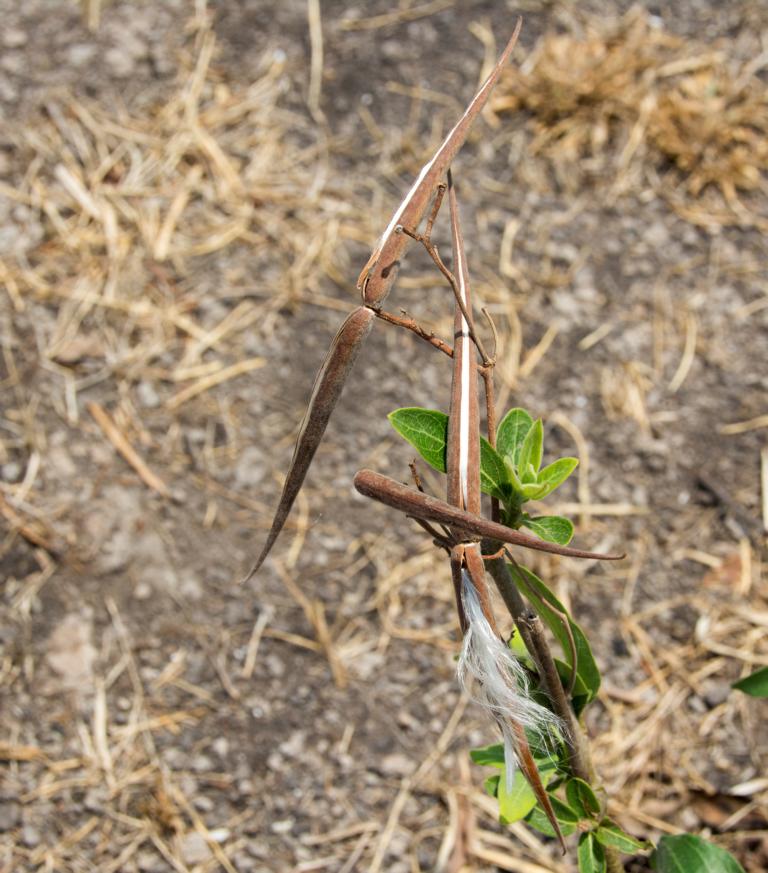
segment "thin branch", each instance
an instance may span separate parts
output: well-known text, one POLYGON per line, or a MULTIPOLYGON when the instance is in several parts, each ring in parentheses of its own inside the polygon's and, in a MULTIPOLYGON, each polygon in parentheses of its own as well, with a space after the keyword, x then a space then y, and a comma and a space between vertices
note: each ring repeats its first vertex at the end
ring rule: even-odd
MULTIPOLYGON (((486 403, 486 412, 488 440, 492 448, 496 448, 496 425, 495 402, 494 373, 493 363, 491 366, 480 368, 483 380, 486 403)), ((499 523, 501 518, 499 498, 491 497, 491 517, 493 521, 499 523)))
POLYGON ((490 366, 494 366, 497 358, 498 344, 498 333, 494 322, 487 308, 483 307, 481 311, 485 317, 489 325, 493 339, 493 355, 491 359, 490 366))
MULTIPOLYGON (((439 548, 443 548, 449 551, 453 544, 453 538, 449 529, 444 525, 440 525, 441 533, 437 531, 425 521, 414 516, 406 516, 418 522, 420 526, 433 536, 434 542, 439 548)), ((415 485, 419 492, 426 494, 427 493, 420 475, 417 470, 415 460, 412 460, 409 464, 409 468, 415 485)))
POLYGON ((384 321, 411 331, 424 340, 448 356, 453 358, 453 349, 446 343, 432 332, 427 330, 419 325, 414 319, 409 316, 405 315, 401 317, 388 312, 384 310, 371 308, 371 309, 377 317, 384 321))
POLYGON ((407 236, 423 245, 430 257, 451 286, 458 306, 468 326, 469 335, 479 352, 483 361, 483 366, 488 366, 492 360, 488 355, 474 327, 474 321, 463 301, 457 279, 444 263, 436 246, 423 235, 413 231, 403 225, 398 225, 399 230, 407 236))
POLYGON ((409 461, 409 467, 411 474, 415 486, 421 493, 426 493, 421 477, 417 469, 415 460, 409 461))
POLYGON ((443 549, 450 553, 452 546, 452 541, 446 536, 437 531, 434 527, 427 522, 415 516, 405 516, 414 521, 433 538, 433 544, 439 548, 443 549))
POLYGON ((537 656, 537 661, 543 669, 542 681, 552 701, 553 708, 562 718, 562 713, 569 713, 567 722, 568 730, 565 739, 569 751, 571 768, 574 775, 589 783, 594 777, 594 773, 583 733, 579 725, 558 673, 553 657, 543 630, 541 619, 535 613, 529 612, 525 619, 537 656))
POLYGON ((437 188, 431 212, 425 227, 424 238, 431 241, 431 235, 434 223, 436 219, 444 197, 447 187, 446 183, 440 183, 437 188))

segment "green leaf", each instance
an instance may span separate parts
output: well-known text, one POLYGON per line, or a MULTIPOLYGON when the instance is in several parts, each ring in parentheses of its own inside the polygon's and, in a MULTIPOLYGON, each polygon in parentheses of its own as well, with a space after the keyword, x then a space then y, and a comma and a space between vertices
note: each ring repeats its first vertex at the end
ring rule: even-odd
POLYGON ((470 757, 473 762, 482 766, 491 766, 498 767, 503 769, 505 764, 504 749, 503 744, 497 743, 483 747, 470 750, 470 757))
POLYGON ((578 868, 581 873, 604 873, 607 869, 605 854, 603 848, 597 841, 592 832, 588 832, 581 835, 579 839, 577 851, 578 863, 578 868))
POLYGON ((601 812, 601 805, 591 786, 586 782, 578 778, 574 777, 567 782, 565 787, 567 800, 570 807, 579 813, 581 818, 594 818, 601 812))
POLYGON ((520 633, 516 630, 515 630, 509 640, 508 645, 509 649, 515 654, 518 659, 529 661, 531 660, 530 655, 520 633))
POLYGON ((768 697, 768 666, 759 669, 748 676, 732 684, 732 688, 739 690, 751 696, 761 698, 768 697))
MULTIPOLYGON (((399 409, 389 414, 388 418, 394 429, 412 445, 432 468, 442 473, 446 473, 446 458, 448 431, 448 416, 443 412, 416 407, 399 409)), ((491 447, 487 440, 481 437, 480 446, 480 469, 481 488, 483 492, 505 501, 509 499, 514 485, 512 474, 499 453, 491 447)))
POLYGON ((521 485, 521 492, 525 500, 537 500, 541 499, 545 496, 546 486, 533 481, 521 485))
MULTIPOLYGON (((570 835, 577 830, 579 818, 576 813, 554 795, 550 794, 549 798, 559 825, 564 836, 570 835)), ((546 815, 538 804, 524 819, 531 827, 548 836, 556 836, 555 832, 546 815)))
POLYGON ((542 539, 551 542, 563 545, 567 545, 572 540, 574 529, 573 524, 566 518, 558 516, 541 516, 533 518, 529 517, 523 519, 522 525, 530 529, 542 539))
MULTIPOLYGON (((536 804, 536 797, 520 770, 515 773, 511 790, 507 793, 504 751, 503 744, 497 743, 488 746, 471 750, 470 757, 476 764, 498 768, 501 772, 485 780, 484 787, 491 796, 497 796, 499 800, 499 810, 500 822, 508 824, 524 818, 536 804)), ((557 760, 553 755, 541 756, 535 756, 536 763, 542 782, 546 786, 557 773, 557 760)))
MULTIPOLYGON (((520 449, 518 464, 518 470, 523 471, 527 471, 530 464, 533 468, 534 472, 538 472, 541 466, 543 451, 543 427, 541 419, 537 419, 533 424, 527 433, 520 449)), ((524 475, 521 471, 521 480, 525 481, 524 475)))
MULTIPOLYGON (((571 702, 576 716, 579 717, 588 703, 590 702, 591 694, 587 688, 582 678, 576 674, 571 693, 571 702)), ((561 680, 564 688, 568 688, 572 680, 572 667, 565 662, 557 658, 554 658, 555 665, 561 680)))
MULTIPOLYGON (((505 773, 501 774, 497 794, 499 801, 499 819, 502 824, 509 824, 522 819, 536 806, 537 800, 534 792, 520 770, 516 770, 511 790, 507 793, 505 773)), ((537 766, 542 782, 546 786, 551 780, 555 774, 557 765, 555 759, 551 758, 544 761, 540 760, 536 761, 537 766)))
POLYGON ((442 412, 415 407, 398 409, 389 414, 388 418, 394 429, 412 445, 429 465, 439 472, 446 473, 446 459, 448 416, 442 412))
POLYGON ((684 834, 677 836, 665 836, 661 838, 655 851, 651 857, 651 864, 658 873, 745 873, 743 868, 729 852, 697 836, 684 834))
POLYGON ((538 484, 547 484, 547 490, 544 496, 548 496, 568 478, 578 465, 578 459, 570 457, 564 457, 548 465, 539 472, 537 478, 538 484))
POLYGON ((513 482, 510 469, 502 457, 485 439, 481 437, 480 444, 480 483, 482 491, 503 501, 507 500, 513 490, 513 482))
POLYGON ((507 412, 497 428, 497 435, 496 442, 499 453, 512 465, 518 465, 521 447, 526 436, 533 424, 533 420, 527 411, 521 408, 515 408, 507 412))
POLYGON ((605 819, 594 832, 596 838, 602 845, 616 850, 623 854, 630 855, 651 848, 649 843, 635 838, 628 834, 616 824, 609 819, 605 819))
POLYGON ((600 673, 593 657, 590 646, 581 628, 573 621, 557 598, 537 576, 525 568, 510 564, 508 565, 519 590, 529 601, 537 613, 554 634, 563 649, 565 659, 569 666, 573 668, 571 647, 568 634, 563 624, 561 613, 566 616, 573 636, 576 652, 576 673, 588 690, 590 700, 596 696, 600 686, 600 673))

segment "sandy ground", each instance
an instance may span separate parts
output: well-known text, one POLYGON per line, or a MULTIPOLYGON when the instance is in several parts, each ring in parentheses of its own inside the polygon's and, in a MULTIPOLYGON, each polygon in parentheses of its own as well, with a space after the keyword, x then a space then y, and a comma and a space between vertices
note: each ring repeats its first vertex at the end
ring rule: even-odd
MULTIPOLYGON (((518 826, 501 828, 467 749, 495 741, 493 727, 459 694, 454 672, 458 640, 446 561, 410 524, 352 492, 353 472, 369 466, 405 481, 411 456, 385 420, 398 405, 446 408, 451 373, 435 351, 411 336, 377 324, 348 386, 288 527, 261 575, 244 586, 239 581, 265 535, 311 384, 334 330, 355 302, 354 279, 403 192, 462 108, 520 11, 526 18, 515 66, 456 164, 474 290, 492 312, 500 334, 500 410, 520 404, 546 420, 549 454, 579 454, 580 471, 549 507, 573 515, 580 546, 628 551, 628 560, 612 567, 538 558, 530 564, 551 583, 590 636, 606 681, 587 718, 596 760, 617 818, 638 837, 696 830, 731 849, 749 872, 767 867, 765 705, 729 691, 731 682, 767 661, 768 587, 762 568, 766 528, 768 301, 766 295, 766 8, 758 2, 680 2, 669 15, 655 5, 543 3, 321 4, 322 58, 303 2, 113 2, 90 31, 72 2, 5 2, 0 67, 0 245, 2 617, 0 624, 0 870, 227 871, 572 871, 548 841, 518 826)), ((445 336, 452 321, 448 293, 422 254, 411 253, 390 300, 445 336)))

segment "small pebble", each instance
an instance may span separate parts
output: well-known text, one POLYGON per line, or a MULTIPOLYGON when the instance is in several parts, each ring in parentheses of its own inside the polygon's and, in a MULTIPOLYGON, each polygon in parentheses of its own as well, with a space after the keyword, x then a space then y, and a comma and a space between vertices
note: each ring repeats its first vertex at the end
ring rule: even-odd
POLYGON ((27 34, 19 28, 9 27, 2 32, 2 44, 7 48, 18 48, 25 45, 28 40, 27 34))
POLYGON ((212 854, 211 850, 203 836, 195 831, 187 834, 182 838, 180 846, 183 859, 186 864, 192 865, 202 863, 208 860, 212 854))
POLYGON ((296 820, 289 818, 272 823, 271 827, 271 831, 278 834, 285 834, 291 831, 296 820))

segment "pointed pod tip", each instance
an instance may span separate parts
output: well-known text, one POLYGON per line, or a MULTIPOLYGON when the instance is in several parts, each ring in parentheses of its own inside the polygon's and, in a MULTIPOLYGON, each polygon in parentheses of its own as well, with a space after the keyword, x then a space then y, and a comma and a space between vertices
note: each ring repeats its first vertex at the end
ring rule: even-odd
POLYGON ((246 584, 258 573, 272 549, 282 529, 284 521, 287 516, 287 512, 281 512, 278 510, 266 540, 259 555, 245 576, 240 580, 240 584, 246 584))
POLYGON ((247 584, 258 572, 266 559, 269 549, 265 548, 246 574, 239 580, 239 584, 242 585, 247 584))
POLYGON ((594 557, 598 560, 611 561, 618 561, 623 560, 627 557, 627 553, 626 552, 619 554, 614 554, 594 553, 594 557))
POLYGON ((523 16, 519 15, 516 22, 515 27, 506 47, 503 54, 508 55, 516 44, 522 29, 523 21, 523 16))

